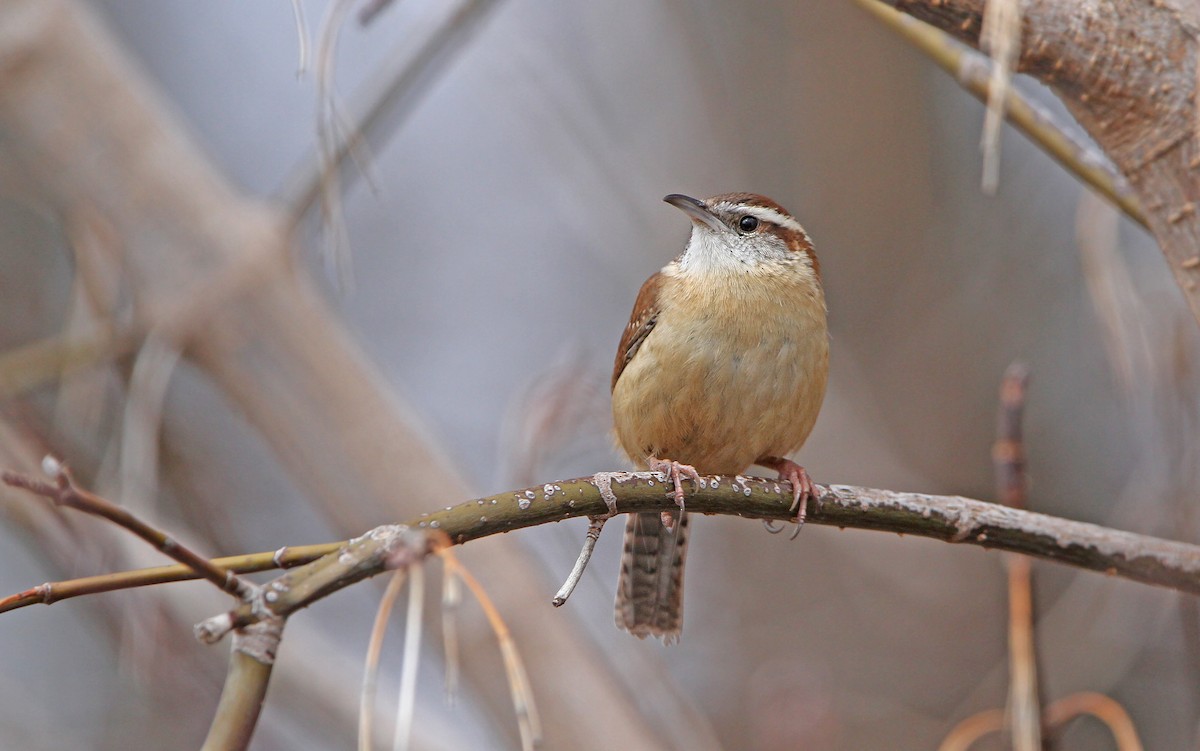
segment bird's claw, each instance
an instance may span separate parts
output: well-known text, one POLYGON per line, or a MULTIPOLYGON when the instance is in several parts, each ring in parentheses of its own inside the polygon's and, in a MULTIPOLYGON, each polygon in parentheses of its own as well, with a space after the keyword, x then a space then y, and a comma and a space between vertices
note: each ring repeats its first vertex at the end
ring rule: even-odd
MULTIPOLYGON (((789 511, 794 514, 794 520, 796 527, 790 538, 794 540, 799 533, 805 521, 807 513, 807 503, 810 498, 816 499, 816 488, 805 468, 791 460, 772 457, 768 457, 757 462, 763 465, 776 470, 780 479, 791 483, 793 491, 793 502, 789 511)), ((782 530, 769 522, 766 529, 773 534, 782 530)))
MULTIPOLYGON (((698 487, 701 482, 701 476, 693 466, 670 460, 662 460, 652 457, 647 460, 647 466, 651 471, 663 473, 673 485, 673 489, 666 494, 673 497, 681 512, 685 509, 684 494, 682 483, 684 477, 691 479, 698 487)), ((674 528, 675 517, 672 512, 664 511, 661 515, 661 519, 665 528, 670 529, 674 528)))

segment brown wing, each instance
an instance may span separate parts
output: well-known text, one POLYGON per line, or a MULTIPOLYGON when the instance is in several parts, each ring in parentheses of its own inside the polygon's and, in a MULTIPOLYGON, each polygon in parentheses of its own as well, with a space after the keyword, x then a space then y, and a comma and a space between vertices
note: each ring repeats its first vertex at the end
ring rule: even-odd
POLYGON ((624 331, 617 351, 611 385, 614 389, 620 376, 639 348, 654 327, 659 313, 658 297, 663 280, 662 272, 657 272, 648 278, 641 288, 635 302, 629 323, 624 331))

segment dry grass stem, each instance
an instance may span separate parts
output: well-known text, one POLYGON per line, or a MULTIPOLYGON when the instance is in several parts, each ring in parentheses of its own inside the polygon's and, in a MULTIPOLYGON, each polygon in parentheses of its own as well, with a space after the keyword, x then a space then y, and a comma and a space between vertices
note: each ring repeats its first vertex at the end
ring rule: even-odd
POLYGON ((359 751, 370 751, 373 737, 372 730, 381 651, 383 642, 390 616, 406 578, 406 570, 399 569, 394 572, 382 597, 376 614, 367 649, 360 700, 357 747, 359 751))
POLYGON ((418 670, 420 659, 420 645, 423 628, 422 617, 424 602, 424 563, 419 559, 409 565, 409 596, 406 620, 400 684, 393 744, 393 751, 408 751, 412 737, 415 708, 418 670))
POLYGON ((500 444, 503 448, 501 482, 506 485, 526 485, 535 482, 538 477, 545 476, 548 462, 568 454, 584 436, 606 433, 610 419, 607 388, 595 379, 595 374, 578 353, 568 351, 558 357, 557 362, 538 374, 509 404, 502 426, 500 444))
POLYGON ((318 139, 318 154, 321 207, 324 226, 324 255, 327 266, 332 270, 341 289, 348 290, 352 282, 349 252, 349 240, 342 207, 339 173, 339 154, 352 154, 350 141, 341 139, 339 126, 342 120, 339 114, 334 87, 337 49, 340 33, 354 0, 336 0, 329 6, 318 33, 318 44, 316 54, 316 75, 318 103, 316 128, 318 139), (340 151, 344 143, 345 150, 340 151))
POLYGON ((449 573, 460 577, 482 608, 497 639, 508 679, 522 744, 523 751, 530 751, 541 743, 541 725, 529 680, 520 654, 504 620, 484 589, 470 572, 447 550, 442 553, 449 573))
POLYGON ((460 654, 458 637, 457 620, 461 602, 461 589, 459 577, 447 573, 443 577, 442 618, 445 670, 445 695, 447 703, 453 705, 456 701, 460 670, 460 654))
POLYGON ((79 333, 66 336, 54 336, 0 353, 0 401, 8 400, 26 393, 35 388, 81 370, 113 359, 134 350, 138 338, 128 333, 117 333, 106 325, 99 325, 79 333))

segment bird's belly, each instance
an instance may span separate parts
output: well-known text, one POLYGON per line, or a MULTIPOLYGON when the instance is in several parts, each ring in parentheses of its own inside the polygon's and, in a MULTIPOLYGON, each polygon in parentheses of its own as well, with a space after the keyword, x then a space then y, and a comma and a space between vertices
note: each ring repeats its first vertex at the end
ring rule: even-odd
POLYGON ((720 336, 700 327, 670 329, 661 325, 654 330, 622 374, 613 391, 614 419, 618 443, 634 461, 642 462, 648 455, 693 464, 701 473, 739 473, 763 456, 783 456, 800 448, 813 428, 824 396, 828 362, 828 344, 823 327, 794 327, 781 332, 759 331, 720 336))

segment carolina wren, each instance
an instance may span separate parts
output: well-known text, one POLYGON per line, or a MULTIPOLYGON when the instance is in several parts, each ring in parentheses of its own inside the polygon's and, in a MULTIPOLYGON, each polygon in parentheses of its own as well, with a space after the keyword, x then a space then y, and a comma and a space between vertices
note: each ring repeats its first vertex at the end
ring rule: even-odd
POLYGON ((663 199, 691 217, 692 232, 684 252, 643 284, 618 348, 612 380, 612 401, 617 443, 636 465, 669 474, 680 512, 634 514, 628 518, 615 607, 617 626, 639 637, 659 636, 667 643, 677 640, 681 630, 683 571, 686 553, 687 519, 683 507, 682 477, 698 480, 700 474, 740 474, 754 463, 775 470, 792 484, 797 522, 802 522, 813 486, 804 468, 784 457, 802 447, 815 424, 824 396, 828 367, 828 332, 819 265, 812 242, 799 223, 777 203, 758 194, 732 193, 701 200, 673 193, 663 199))

